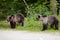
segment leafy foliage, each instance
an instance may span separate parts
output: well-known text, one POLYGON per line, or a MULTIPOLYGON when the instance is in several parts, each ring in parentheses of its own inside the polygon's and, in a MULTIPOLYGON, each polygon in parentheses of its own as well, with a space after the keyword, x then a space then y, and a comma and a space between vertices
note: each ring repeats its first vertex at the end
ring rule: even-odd
MULTIPOLYGON (((25 0, 26 3, 27 3, 27 6, 25 4, 23 0, 0 0, 0 30, 1 28, 5 28, 8 29, 9 28, 10 29, 10 25, 8 23, 5 22, 6 18, 9 15, 20 13, 24 14, 25 17, 25 21, 24 22, 25 22, 25 24, 24 27, 21 27, 17 22, 16 29, 19 29, 19 30, 35 30, 35 31, 40 31, 42 29, 42 22, 41 21, 36 21, 36 16, 37 14, 41 14, 41 15, 51 15, 52 13, 50 9, 51 9, 51 5, 50 5, 50 2, 51 0, 25 0), (27 6, 29 6, 29 9, 27 9, 27 6), (4 20, 3 22, 2 20, 4 20), (27 15, 28 14, 28 15, 27 15)), ((60 4, 59 3, 60 3, 60 1, 59 0, 56 0, 57 1, 57 5, 58 7, 56 7, 60 9, 60 4)), ((59 19, 59 22, 60 22, 60 16, 57 16, 57 18, 59 19)), ((60 23, 59 23, 60 24, 60 23)), ((59 25, 60 26, 60 25, 59 25)), ((60 28, 60 27, 59 28, 60 28)))

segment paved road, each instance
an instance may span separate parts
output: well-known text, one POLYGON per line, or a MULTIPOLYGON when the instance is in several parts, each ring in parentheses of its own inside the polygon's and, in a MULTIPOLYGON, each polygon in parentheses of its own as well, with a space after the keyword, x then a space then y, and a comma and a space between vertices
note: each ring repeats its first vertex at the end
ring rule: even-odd
POLYGON ((19 31, 7 30, 0 30, 0 40, 60 40, 60 33, 57 32, 53 33, 41 32, 35 32, 23 31, 19 31))

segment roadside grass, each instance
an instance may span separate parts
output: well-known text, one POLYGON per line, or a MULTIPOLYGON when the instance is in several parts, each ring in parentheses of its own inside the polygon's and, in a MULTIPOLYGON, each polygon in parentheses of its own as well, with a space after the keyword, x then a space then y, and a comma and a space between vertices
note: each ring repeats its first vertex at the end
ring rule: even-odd
MULTIPOLYGON (((26 17, 25 19, 24 26, 21 26, 21 25, 17 23, 16 28, 12 30, 26 30, 31 31, 40 32, 42 29, 42 22, 41 21, 37 21, 30 19, 32 20, 28 20, 26 17)), ((0 21, 0 29, 11 29, 9 23, 7 23, 4 21, 0 21)), ((51 29, 49 25, 47 30, 44 31, 47 32, 60 32, 60 15, 58 16, 57 17, 59 21, 59 30, 54 30, 52 27, 51 29)))

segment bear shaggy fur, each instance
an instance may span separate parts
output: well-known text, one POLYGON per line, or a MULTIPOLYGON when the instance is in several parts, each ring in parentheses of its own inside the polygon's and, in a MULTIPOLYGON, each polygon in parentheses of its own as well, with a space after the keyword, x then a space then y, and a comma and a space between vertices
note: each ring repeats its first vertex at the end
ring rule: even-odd
POLYGON ((21 14, 17 14, 8 16, 7 17, 6 19, 8 23, 9 21, 11 28, 15 28, 16 26, 16 22, 21 23, 22 26, 24 26, 24 15, 20 13, 21 14))
POLYGON ((43 25, 43 27, 42 31, 47 29, 48 24, 50 24, 50 25, 52 29, 54 25, 55 27, 55 29, 58 30, 58 20, 55 15, 48 16, 44 15, 45 16, 39 15, 38 14, 36 19, 39 21, 39 20, 42 21, 43 25))

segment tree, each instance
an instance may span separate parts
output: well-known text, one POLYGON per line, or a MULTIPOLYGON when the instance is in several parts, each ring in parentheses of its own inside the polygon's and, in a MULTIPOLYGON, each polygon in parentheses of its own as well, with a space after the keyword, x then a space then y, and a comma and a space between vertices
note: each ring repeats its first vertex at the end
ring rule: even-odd
POLYGON ((50 8, 52 12, 52 14, 57 14, 57 6, 56 8, 57 3, 56 0, 50 0, 50 5, 51 7, 50 8))
POLYGON ((60 7, 60 1, 58 0, 57 1, 57 15, 59 15, 60 7))
POLYGON ((27 8, 27 17, 29 12, 29 7, 26 1, 24 0, 23 1, 25 4, 27 8))

